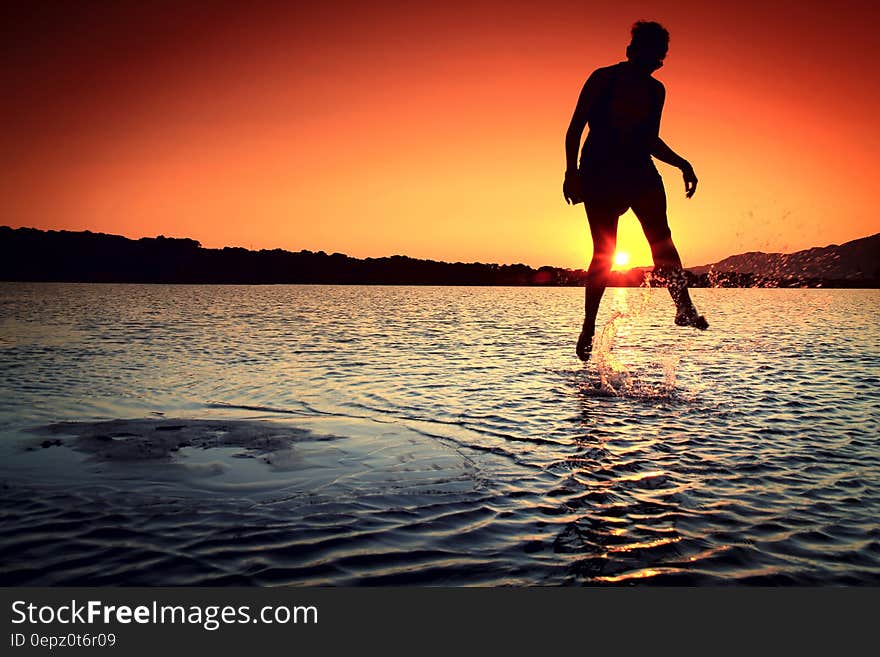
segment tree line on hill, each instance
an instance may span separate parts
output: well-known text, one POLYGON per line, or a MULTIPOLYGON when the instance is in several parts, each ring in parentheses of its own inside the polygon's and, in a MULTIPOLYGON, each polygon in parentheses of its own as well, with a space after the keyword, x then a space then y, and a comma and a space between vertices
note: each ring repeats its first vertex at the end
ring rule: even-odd
MULTIPOLYGON (((135 239, 87 231, 46 231, 30 228, 13 228, 0 226, 0 280, 117 283, 178 283, 275 284, 292 283, 335 284, 581 286, 585 284, 586 271, 546 266, 536 269, 523 264, 450 263, 399 256, 357 259, 344 254, 306 251, 292 252, 280 249, 255 251, 237 247, 209 249, 192 239, 163 237, 135 239)), ((779 287, 830 284, 822 280, 766 280, 761 276, 731 272, 719 275, 711 271, 703 274, 688 273, 692 286, 736 287, 767 286, 779 287)), ((651 269, 636 268, 625 272, 612 272, 611 286, 636 287, 644 284, 651 269)))

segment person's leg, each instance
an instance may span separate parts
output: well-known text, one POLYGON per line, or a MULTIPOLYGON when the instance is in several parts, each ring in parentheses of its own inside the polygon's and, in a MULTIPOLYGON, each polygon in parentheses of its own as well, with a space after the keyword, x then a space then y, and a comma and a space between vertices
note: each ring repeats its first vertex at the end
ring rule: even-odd
POLYGON ((585 316, 581 332, 576 347, 576 353, 580 359, 586 361, 589 357, 592 347, 592 341, 595 331, 595 324, 599 306, 606 287, 616 246, 617 228, 620 213, 606 204, 590 203, 584 202, 593 244, 593 256, 587 272, 587 279, 585 289, 585 316))
POLYGON ((642 227, 650 246, 655 267, 654 273, 664 281, 676 307, 675 324, 705 329, 709 326, 704 317, 699 315, 691 300, 687 285, 687 280, 678 251, 673 243, 667 217, 667 207, 665 191, 661 183, 645 190, 633 199, 632 208, 642 227))

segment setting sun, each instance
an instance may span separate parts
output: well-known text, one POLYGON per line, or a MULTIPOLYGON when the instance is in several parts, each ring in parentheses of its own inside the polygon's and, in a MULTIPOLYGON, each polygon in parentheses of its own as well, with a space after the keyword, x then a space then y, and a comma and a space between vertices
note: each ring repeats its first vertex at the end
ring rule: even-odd
POLYGON ((616 251, 614 255, 614 268, 618 268, 621 269, 626 267, 630 261, 630 257, 628 253, 621 251, 616 251))

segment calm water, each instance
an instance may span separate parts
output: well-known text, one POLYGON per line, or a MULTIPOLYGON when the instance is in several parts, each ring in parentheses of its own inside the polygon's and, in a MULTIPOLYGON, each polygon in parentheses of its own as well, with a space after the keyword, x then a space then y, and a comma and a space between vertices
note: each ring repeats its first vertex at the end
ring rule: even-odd
MULTIPOLYGON (((592 362, 584 367, 573 354, 583 305, 580 289, 299 286, 163 286, 0 283, 0 443, 4 497, 0 527, 0 570, 4 584, 418 584, 499 585, 630 583, 880 584, 880 292, 873 290, 695 290, 695 301, 712 325, 705 334, 672 325, 672 305, 664 290, 609 290, 599 318, 605 329, 592 362), (247 421, 301 430, 291 449, 271 455, 253 453, 245 438, 235 445, 181 448, 171 459, 115 462, 78 450, 72 436, 34 450, 51 422, 165 419, 198 429, 198 420, 220 420, 250 436, 247 421)), ((105 440, 151 440, 122 421, 105 440)))

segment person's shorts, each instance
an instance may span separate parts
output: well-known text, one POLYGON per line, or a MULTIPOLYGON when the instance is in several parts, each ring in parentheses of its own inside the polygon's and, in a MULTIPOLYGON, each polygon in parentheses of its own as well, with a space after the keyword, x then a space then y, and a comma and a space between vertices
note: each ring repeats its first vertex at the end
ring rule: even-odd
POLYGON ((592 211, 620 216, 641 199, 655 198, 661 193, 665 199, 662 178, 652 163, 644 166, 625 168, 579 169, 581 194, 588 213, 592 211))

